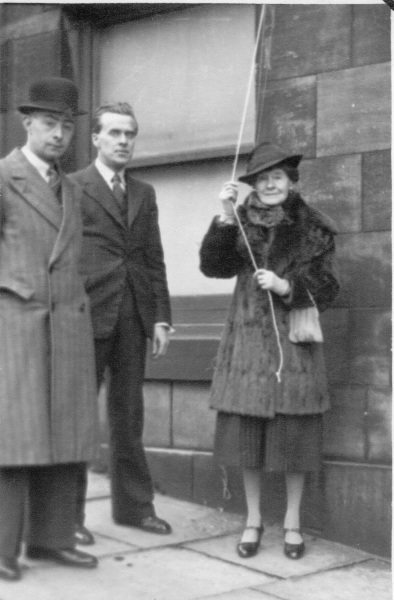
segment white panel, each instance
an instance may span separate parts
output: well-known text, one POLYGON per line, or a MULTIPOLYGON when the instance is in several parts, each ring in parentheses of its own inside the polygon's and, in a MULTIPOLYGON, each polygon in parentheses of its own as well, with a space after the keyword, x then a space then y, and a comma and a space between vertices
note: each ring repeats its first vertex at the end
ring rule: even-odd
MULTIPOLYGON (((173 296, 185 295, 230 294, 234 290, 235 278, 228 280, 206 278, 199 269, 199 251, 202 240, 214 215, 220 213, 221 203, 218 199, 218 194, 223 183, 231 178, 232 160, 215 161, 198 164, 192 163, 180 165, 140 169, 133 174, 137 177, 155 186, 159 208, 159 216, 167 270, 170 293, 173 296)), ((250 190, 249 186, 240 183, 240 202, 250 190)), ((240 161, 239 174, 245 173, 245 163, 240 161)))
MULTIPOLYGON (((117 25, 103 30, 99 44, 99 103, 129 101, 134 107, 140 128, 135 158, 143 158, 236 146, 251 67, 255 36, 255 5, 226 5, 214 4, 201 6, 117 25)), ((255 117, 254 94, 252 90, 243 139, 244 143, 254 143, 255 117)))

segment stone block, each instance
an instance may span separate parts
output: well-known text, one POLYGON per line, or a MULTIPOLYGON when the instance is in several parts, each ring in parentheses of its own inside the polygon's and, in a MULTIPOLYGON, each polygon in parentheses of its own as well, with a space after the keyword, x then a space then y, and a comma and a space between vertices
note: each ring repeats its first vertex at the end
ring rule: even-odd
POLYGON ((3 156, 9 153, 12 149, 16 147, 20 147, 24 145, 26 140, 26 133, 24 129, 22 124, 20 115, 15 111, 10 111, 3 114, 4 124, 5 136, 2 142, 3 150, 3 156))
POLYGON ((222 467, 218 465, 211 454, 200 454, 194 455, 194 468, 193 501, 203 505, 211 506, 220 510, 244 514, 246 509, 244 496, 242 476, 240 470, 233 467, 222 467))
POLYGON ((173 322, 176 324, 216 324, 224 323, 229 307, 231 299, 231 295, 217 294, 219 295, 195 296, 171 296, 171 306, 173 314, 173 322))
POLYGON ((391 152, 387 150, 377 152, 367 153, 363 155, 362 165, 363 197, 363 229, 366 231, 391 230, 392 204, 391 158, 391 152))
POLYGON ((354 17, 353 16, 352 59, 353 66, 359 66, 369 64, 387 62, 391 60, 390 19, 390 7, 383 3, 380 5, 353 5, 354 17))
POLYGON ((367 426, 368 460, 390 465, 392 458, 392 397, 391 388, 382 389, 372 388, 368 390, 367 421, 367 426))
POLYGON ((169 447, 171 443, 171 384, 167 382, 152 382, 146 381, 144 384, 144 398, 145 416, 143 441, 145 445, 155 447, 169 447))
POLYGON ((349 313, 349 309, 332 308, 321 314, 321 323, 324 339, 323 349, 325 358, 325 362, 328 381, 332 385, 336 385, 340 384, 344 385, 348 384, 350 362, 349 349, 349 338, 350 334, 349 313))
POLYGON ((216 416, 216 412, 209 408, 209 396, 210 384, 195 383, 174 383, 173 392, 173 443, 175 448, 207 450, 212 450, 216 416))
POLYGON ((275 14, 275 26, 272 45, 271 58, 272 67, 271 76, 279 79, 304 76, 330 70, 336 70, 351 67, 351 5, 326 5, 310 4, 306 5, 294 4, 276 5, 275 14))
POLYGON ((159 493, 181 499, 191 501, 193 500, 193 452, 180 452, 172 450, 146 448, 146 454, 150 471, 153 481, 154 489, 159 493))
POLYGON ((60 50, 60 32, 51 32, 24 38, 16 39, 11 41, 11 47, 10 51, 11 55, 10 76, 12 79, 12 91, 9 101, 10 106, 15 108, 20 104, 26 101, 28 94, 28 89, 32 81, 42 76, 60 76, 61 65, 60 62, 61 55, 60 50))
POLYGON ((325 73, 318 76, 317 93, 317 156, 348 154, 380 150, 390 148, 391 142, 391 63, 382 63, 377 65, 371 65, 344 70, 325 73))
POLYGON ((380 388, 385 388, 391 386, 391 311, 386 309, 352 310, 349 317, 350 332, 349 347, 350 364, 349 369, 349 383, 355 385, 374 386, 380 388))
POLYGON ((10 95, 10 88, 11 84, 10 73, 10 43, 6 41, 0 44, 0 76, 1 80, 0 93, 0 113, 3 113, 7 111, 12 109, 12 107, 9 107, 8 99, 10 95))
POLYGON ((166 354, 160 361, 153 360, 148 352, 146 367, 146 379, 154 379, 182 381, 210 381, 212 377, 214 368, 214 362, 217 352, 219 344, 219 339, 216 334, 215 337, 183 337, 175 334, 172 339, 166 354))
POLYGON ((351 464, 327 463, 324 470, 325 480, 325 494, 327 510, 327 516, 323 533, 325 538, 353 546, 380 555, 389 557, 391 549, 391 504, 392 474, 390 468, 385 467, 351 464))
POLYGON ((341 232, 355 232, 361 230, 361 155, 352 155, 350 156, 324 157, 313 160, 302 161, 300 165, 300 180, 299 187, 302 197, 312 206, 320 210, 332 218, 341 232))
POLYGON ((347 460, 364 461, 366 450, 364 431, 367 389, 362 387, 347 387, 333 387, 330 389, 331 403, 331 409, 324 415, 324 446, 323 448, 324 456, 333 460, 347 460))
MULTIPOLYGON (((306 157, 315 157, 316 107, 316 76, 298 78, 269 82, 264 103, 263 115, 256 129, 257 140, 269 140, 295 153, 302 153, 306 157)), ((264 101, 260 98, 260 104, 264 101)))
POLYGON ((341 292, 336 302, 336 306, 351 306, 355 308, 364 307, 374 307, 379 306, 384 307, 391 306, 391 232, 367 232, 365 233, 358 233, 340 234, 337 238, 337 254, 339 270, 341 281, 341 292))

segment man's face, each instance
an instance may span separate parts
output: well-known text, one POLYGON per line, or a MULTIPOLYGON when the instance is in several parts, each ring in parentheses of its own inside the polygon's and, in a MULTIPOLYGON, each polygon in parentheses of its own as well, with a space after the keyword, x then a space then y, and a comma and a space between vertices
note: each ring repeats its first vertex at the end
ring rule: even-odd
POLYGON ((94 146, 98 149, 98 158, 106 165, 115 171, 123 170, 132 158, 138 127, 132 116, 108 112, 102 114, 100 118, 101 126, 100 132, 91 134, 94 146))
POLYGON ((75 124, 74 118, 70 115, 48 111, 35 111, 23 117, 23 124, 27 132, 27 145, 33 153, 46 162, 52 163, 62 156, 66 151, 71 141, 74 132, 75 124))

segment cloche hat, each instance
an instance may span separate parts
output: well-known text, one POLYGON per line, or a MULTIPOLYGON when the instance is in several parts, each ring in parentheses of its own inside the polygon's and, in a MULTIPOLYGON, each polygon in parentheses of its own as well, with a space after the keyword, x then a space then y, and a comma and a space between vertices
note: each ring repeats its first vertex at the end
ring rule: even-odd
POLYGON ((48 77, 36 81, 32 83, 29 89, 29 97, 28 102, 19 106, 18 109, 22 114, 27 114, 35 110, 45 110, 58 113, 70 113, 75 116, 87 113, 78 109, 78 90, 75 84, 71 80, 60 77, 48 77))
POLYGON ((287 164, 295 168, 297 168, 303 156, 300 154, 289 154, 279 147, 269 142, 261 142, 251 153, 247 167, 246 174, 238 178, 239 181, 252 185, 255 179, 257 174, 267 169, 283 163, 287 164))

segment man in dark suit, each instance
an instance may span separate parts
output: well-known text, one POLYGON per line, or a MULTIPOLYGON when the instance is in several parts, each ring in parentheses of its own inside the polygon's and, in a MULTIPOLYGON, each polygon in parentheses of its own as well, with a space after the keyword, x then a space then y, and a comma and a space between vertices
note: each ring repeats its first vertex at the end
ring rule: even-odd
POLYGON ((89 311, 89 301, 78 269, 82 242, 82 224, 75 187, 58 168, 58 161, 68 148, 73 135, 78 107, 78 91, 71 80, 50 77, 35 82, 30 86, 28 102, 19 106, 27 142, 0 161, 0 479, 0 579, 17 580, 22 576, 18 560, 27 515, 26 554, 29 558, 50 560, 69 566, 92 568, 98 564, 95 557, 75 549, 74 529, 78 478, 82 461, 91 461, 96 456, 98 427, 92 327, 89 311))
MULTIPOLYGON (((107 398, 110 439, 110 468, 112 495, 112 512, 115 523, 134 526, 153 533, 166 534, 171 532, 170 525, 156 516, 153 504, 153 487, 142 442, 143 426, 143 382, 148 338, 152 340, 153 357, 159 357, 165 353, 168 345, 171 319, 170 304, 163 253, 158 223, 158 211, 153 187, 132 177, 128 168, 133 153, 138 127, 133 110, 126 102, 100 107, 94 116, 92 140, 99 154, 93 164, 71 176, 83 189, 82 209, 84 228, 84 245, 82 257, 82 270, 90 298, 95 341, 97 382, 101 385, 106 367, 110 374, 107 398)), ((86 470, 81 477, 81 502, 79 520, 76 537, 81 544, 93 543, 93 536, 83 525, 84 504, 83 500, 86 489, 86 470)))

